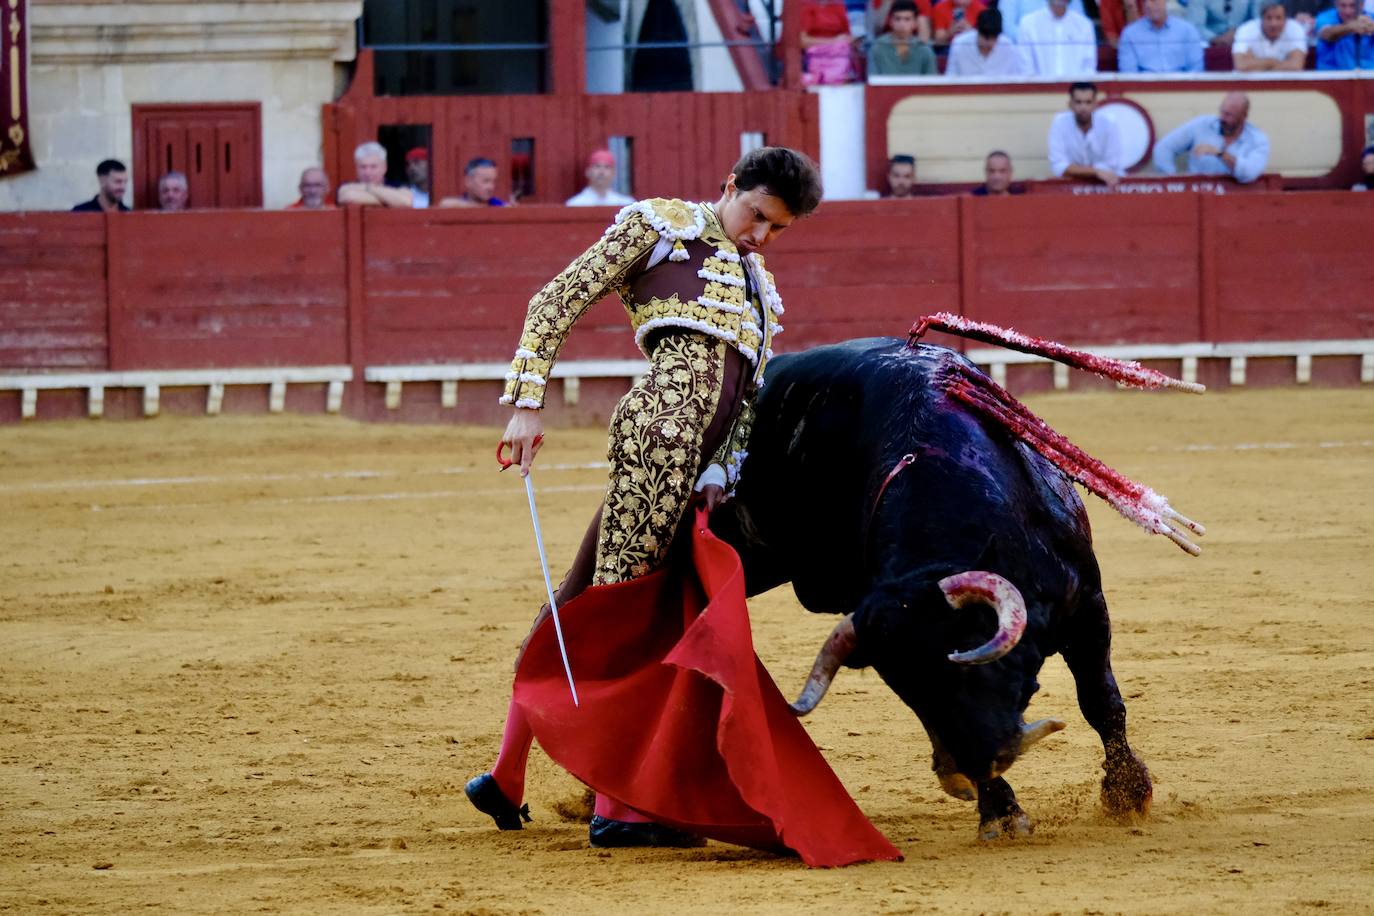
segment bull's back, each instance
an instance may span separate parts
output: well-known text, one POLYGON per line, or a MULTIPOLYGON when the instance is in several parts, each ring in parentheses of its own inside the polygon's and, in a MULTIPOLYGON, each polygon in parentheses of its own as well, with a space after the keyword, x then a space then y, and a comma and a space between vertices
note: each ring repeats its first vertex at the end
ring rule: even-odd
POLYGON ((973 560, 969 555, 1000 541, 1007 553, 1039 552, 1059 546, 1027 543, 1042 531, 1069 532, 1074 539, 1086 538, 1086 521, 1076 495, 1055 471, 999 427, 991 427, 946 393, 944 379, 965 357, 945 348, 926 345, 910 348, 898 338, 867 338, 781 356, 770 362, 738 494, 764 541, 784 557, 801 600, 814 610, 846 611, 864 594, 874 573, 873 543, 899 537, 904 549, 926 561, 946 557, 952 565, 973 560), (884 486, 884 481, 908 453, 916 457, 884 486))

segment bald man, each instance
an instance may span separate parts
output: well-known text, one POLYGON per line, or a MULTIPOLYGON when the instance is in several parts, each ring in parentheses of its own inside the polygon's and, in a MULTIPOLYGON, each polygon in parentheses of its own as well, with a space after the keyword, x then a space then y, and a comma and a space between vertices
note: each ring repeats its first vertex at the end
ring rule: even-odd
POLYGON ((1156 143, 1153 156, 1155 168, 1165 175, 1177 174, 1177 157, 1188 155, 1188 173, 1203 175, 1227 175, 1242 183, 1253 182, 1265 171, 1271 146, 1266 135, 1247 121, 1250 103, 1246 93, 1233 91, 1225 95, 1216 116, 1204 115, 1190 120, 1168 134, 1156 143))

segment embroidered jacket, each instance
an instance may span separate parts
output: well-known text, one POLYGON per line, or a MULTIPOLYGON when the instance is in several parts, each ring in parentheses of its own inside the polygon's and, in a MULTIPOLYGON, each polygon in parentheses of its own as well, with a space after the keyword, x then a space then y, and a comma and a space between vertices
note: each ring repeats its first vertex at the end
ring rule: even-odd
MULTIPOLYGON (((589 306, 608 293, 616 292, 626 307, 638 346, 647 353, 653 331, 669 328, 691 329, 726 341, 754 366, 752 390, 761 384, 773 337, 783 329, 778 320, 784 311, 772 277, 757 253, 741 257, 709 205, 655 198, 624 207, 601 238, 541 290, 530 302, 523 331, 500 402, 526 408, 542 408, 550 371, 571 328, 589 306), (755 296, 747 299, 746 292, 752 287, 755 296)), ((734 430, 714 462, 724 467, 729 485, 735 483, 752 419, 752 397, 747 397, 734 430)))

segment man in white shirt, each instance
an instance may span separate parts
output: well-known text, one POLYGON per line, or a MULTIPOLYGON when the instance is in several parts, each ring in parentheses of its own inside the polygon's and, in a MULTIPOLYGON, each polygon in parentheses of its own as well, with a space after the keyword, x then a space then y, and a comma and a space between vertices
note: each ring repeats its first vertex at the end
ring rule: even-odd
POLYGON ((633 198, 616 192, 613 187, 616 175, 616 166, 613 154, 608 149, 600 149, 593 152, 589 157, 585 173, 588 183, 587 187, 566 201, 566 206, 624 206, 635 202, 633 198))
POLYGON ((1090 82, 1074 82, 1069 89, 1069 110, 1055 116, 1048 133, 1049 158, 1052 172, 1055 176, 1100 182, 1111 188, 1117 185, 1123 172, 1118 131, 1109 119, 1095 116, 1098 92, 1096 85, 1090 82))
POLYGON ((1307 39, 1305 30, 1299 23, 1288 19, 1286 8, 1282 0, 1263 0, 1259 19, 1247 21, 1237 28, 1232 48, 1235 71, 1300 71, 1304 69, 1307 52, 1307 39))
POLYGON ((1091 21, 1081 14, 1069 9, 1069 0, 1050 0, 1047 6, 1025 16, 1020 23, 1017 44, 1026 55, 1036 76, 1076 76, 1097 72, 1097 52, 1095 32, 1091 21))
POLYGON ((977 16, 976 29, 965 31, 951 42, 946 71, 946 76, 1018 76, 1027 74, 1027 63, 1015 44, 1002 33, 1002 17, 995 9, 985 9, 977 16))

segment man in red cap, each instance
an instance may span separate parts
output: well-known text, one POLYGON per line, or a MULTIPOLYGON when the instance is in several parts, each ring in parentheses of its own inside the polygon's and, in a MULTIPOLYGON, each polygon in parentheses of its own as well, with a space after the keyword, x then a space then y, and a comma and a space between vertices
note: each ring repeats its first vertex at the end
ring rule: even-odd
POLYGON ((430 204, 430 180, 428 150, 424 147, 414 147, 406 153, 406 173, 412 197, 412 207, 417 208, 428 208, 430 204))
POLYGON ((608 149, 599 149, 590 154, 585 173, 588 183, 587 187, 566 201, 566 206, 624 206, 635 202, 633 198, 614 191, 616 164, 613 154, 608 149))

